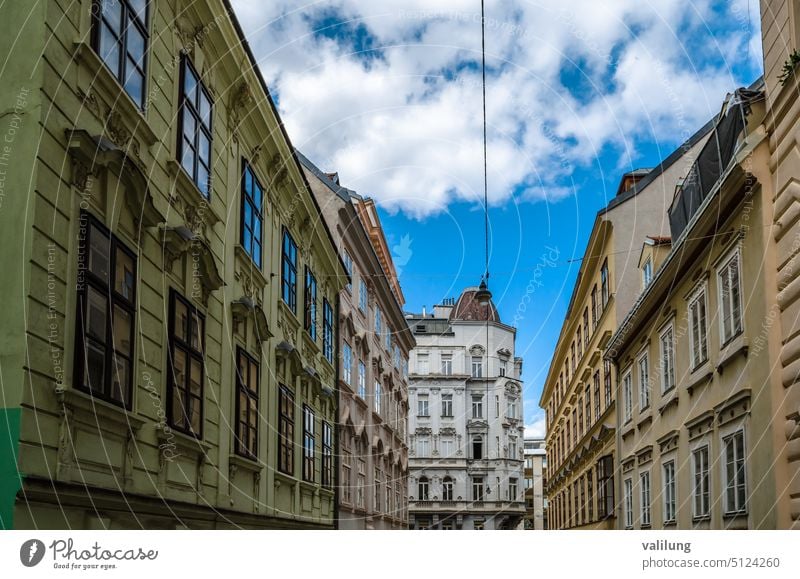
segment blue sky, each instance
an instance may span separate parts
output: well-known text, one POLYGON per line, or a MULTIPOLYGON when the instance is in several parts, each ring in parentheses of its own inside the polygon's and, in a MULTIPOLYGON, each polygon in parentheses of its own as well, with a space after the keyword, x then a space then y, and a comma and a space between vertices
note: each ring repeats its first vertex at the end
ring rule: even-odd
MULTIPOLYGON (((754 0, 617 0, 611 4, 587 0, 551 2, 487 0, 487 37, 491 288, 504 321, 518 325, 517 354, 524 357, 525 417, 532 433, 543 428, 538 400, 594 216, 614 195, 622 172, 655 165, 718 111, 725 94, 761 75, 758 3, 754 0)), ((476 0, 327 0, 322 2, 233 0, 294 144, 325 171, 338 171, 343 185, 376 199, 410 310, 418 311, 477 283, 483 268, 483 242, 480 73, 480 3, 476 0)))

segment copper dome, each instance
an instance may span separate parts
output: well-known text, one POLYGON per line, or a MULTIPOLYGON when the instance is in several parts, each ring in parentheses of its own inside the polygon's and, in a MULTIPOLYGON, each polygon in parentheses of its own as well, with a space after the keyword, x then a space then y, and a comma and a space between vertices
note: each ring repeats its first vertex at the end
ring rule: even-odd
POLYGON ((500 322, 499 314, 492 300, 488 305, 481 305, 475 296, 478 291, 479 287, 469 287, 464 289, 461 295, 458 299, 449 316, 450 321, 458 320, 469 321, 487 321, 500 322))

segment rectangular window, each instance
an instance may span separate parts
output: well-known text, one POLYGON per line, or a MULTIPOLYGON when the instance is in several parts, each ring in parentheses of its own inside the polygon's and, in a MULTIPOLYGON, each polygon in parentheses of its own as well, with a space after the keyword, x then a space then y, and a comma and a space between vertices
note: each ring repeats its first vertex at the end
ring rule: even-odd
POLYGON ((668 392, 675 387, 674 349, 674 332, 672 324, 661 333, 660 338, 661 370, 661 385, 662 393, 668 392))
POLYGON ((693 459, 693 508, 693 514, 695 518, 702 518, 710 515, 710 488, 709 465, 709 450, 708 446, 703 446, 693 451, 692 455, 693 459))
POLYGON ((170 393, 168 398, 170 422, 170 426, 180 431, 198 437, 202 437, 204 376, 204 364, 202 340, 204 336, 204 326, 205 318, 184 298, 172 289, 171 294, 169 378, 170 393))
POLYGON ((427 395, 418 395, 418 417, 429 417, 429 399, 427 395))
POLYGON ((366 463, 363 458, 359 458, 357 465, 358 470, 357 475, 356 498, 356 506, 361 509, 365 508, 365 498, 366 476, 366 463))
POLYGON ((499 363, 499 375, 500 377, 504 377, 506 376, 507 368, 507 362, 504 360, 500 360, 499 363))
POLYGON ((625 528, 629 529, 633 528, 633 499, 632 480, 627 478, 624 482, 624 512, 625 528))
POLYGON ((297 312, 297 300, 296 296, 297 288, 297 247, 293 238, 288 230, 284 229, 283 233, 282 254, 282 277, 281 281, 282 295, 283 300, 292 312, 297 312))
POLYGON ((363 399, 361 400, 366 400, 366 367, 363 361, 359 360, 358 367, 358 395, 363 399))
POLYGON ((95 396, 127 408, 132 406, 136 300, 136 257, 118 238, 109 232, 87 213, 81 212, 80 217, 80 231, 85 240, 78 248, 78 299, 76 329, 75 368, 75 384, 95 396))
POLYGON ((359 309, 362 313, 366 313, 368 305, 368 290, 367 285, 363 278, 361 278, 359 286, 359 309))
POLYGON ((516 501, 518 498, 518 478, 509 478, 509 501, 516 501))
POLYGON ((263 190, 249 163, 243 159, 243 173, 241 183, 242 202, 241 225, 241 245, 259 269, 262 267, 262 261, 263 209, 263 190))
POLYGON ((306 267, 305 272, 304 312, 304 328, 308 333, 312 340, 316 342, 317 332, 316 326, 317 308, 317 281, 310 268, 306 267))
POLYGON ((449 457, 453 456, 453 440, 449 439, 442 439, 441 444, 442 449, 441 453, 443 457, 449 457))
POLYGON ((448 376, 452 374, 452 354, 441 354, 441 373, 448 376))
POLYGON ((593 470, 589 469, 586 474, 587 490, 587 498, 588 520, 590 522, 594 520, 594 489, 593 482, 592 471, 593 470))
POLYGON ((374 412, 381 415, 382 407, 382 388, 380 382, 376 381, 374 387, 374 412))
POLYGON ((583 351, 582 327, 578 325, 577 332, 577 360, 580 361, 582 357, 583 351))
POLYGON ((472 378, 482 378, 482 357, 477 356, 473 356, 471 361, 472 371, 472 378))
POLYGON ((315 415, 312 409, 305 404, 303 407, 303 480, 314 483, 315 477, 315 415))
POLYGON ((645 262, 642 269, 642 289, 646 288, 650 283, 652 279, 653 275, 653 268, 652 261, 649 257, 645 262))
POLYGON ((604 386, 605 408, 607 408, 611 405, 612 399, 612 370, 610 362, 606 360, 604 363, 604 386))
POLYGON ((664 463, 662 468, 663 484, 663 502, 663 513, 664 523, 674 523, 676 518, 676 493, 675 464, 674 460, 664 463))
POLYGON ((347 504, 352 503, 352 481, 351 477, 352 467, 352 454, 350 438, 347 434, 342 439, 342 454, 341 458, 342 474, 341 488, 342 490, 342 501, 347 504))
POLYGON ((331 488, 333 484, 333 431, 330 423, 322 421, 322 428, 323 437, 322 444, 322 485, 326 488, 331 488))
POLYGON ((745 460, 744 432, 740 430, 735 433, 723 439, 725 467, 725 510, 726 514, 746 512, 746 483, 745 460))
POLYGON ((382 313, 380 308, 376 307, 375 311, 374 328, 376 336, 380 337, 382 334, 382 313))
POLYGON ((689 305, 689 311, 691 334, 691 351, 693 368, 695 368, 707 360, 708 356, 707 343, 706 310, 705 288, 701 288, 690 300, 689 305))
POLYGON ((482 418, 482 404, 483 400, 482 396, 472 396, 472 419, 478 419, 482 418))
POLYGON ((598 503, 598 517, 603 518, 613 516, 615 500, 614 495, 614 474, 613 457, 609 455, 601 458, 597 463, 598 503))
POLYGON ((588 353, 589 347, 590 332, 589 325, 589 316, 588 307, 584 309, 583 317, 584 339, 584 348, 588 353))
POLYGON ((294 394, 286 386, 279 385, 279 416, 278 435, 279 439, 278 468, 279 471, 294 476, 294 394))
POLYGON ((421 457, 426 457, 430 455, 429 439, 425 437, 419 437, 417 443, 418 441, 418 455, 421 457))
POLYGON ((375 508, 375 512, 380 513, 382 510, 382 479, 381 472, 379 468, 375 468, 374 473, 374 488, 375 508))
POLYGON ((483 477, 472 477, 472 500, 476 502, 482 502, 484 499, 484 482, 483 477))
POLYGON ((739 254, 737 250, 724 264, 719 270, 718 274, 720 307, 721 311, 721 326, 722 344, 726 343, 742 332, 742 319, 739 254))
POLYGON ((623 392, 624 414, 624 422, 626 423, 632 420, 632 374, 630 370, 623 376, 623 392))
POLYGON ((342 374, 343 380, 346 384, 351 385, 352 354, 352 350, 350 346, 346 341, 343 345, 342 366, 342 374))
POLYGON ((647 471, 640 474, 640 510, 641 526, 650 526, 651 522, 651 500, 650 477, 650 472, 647 471))
POLYGON ((417 374, 424 375, 429 374, 429 358, 427 354, 417 353, 417 374))
POLYGON ((181 57, 180 100, 180 126, 178 144, 178 157, 183 168, 204 196, 210 199, 211 187, 211 173, 210 169, 212 141, 212 104, 209 94, 189 58, 184 53, 181 57))
POLYGON ((594 400, 595 416, 595 420, 599 420, 601 413, 601 407, 600 384, 600 372, 601 371, 597 370, 594 375, 593 381, 594 391, 594 400))
POLYGON ((639 358, 637 364, 638 368, 639 388, 639 405, 640 411, 649 407, 650 403, 649 363, 648 355, 646 353, 639 358))
POLYGON ((441 417, 453 417, 453 394, 443 394, 442 397, 442 408, 441 417))
POLYGON ((602 306, 604 310, 609 300, 610 295, 609 288, 609 273, 608 268, 607 259, 605 259, 602 266, 601 271, 601 290, 602 306))
POLYGON ((332 364, 334 359, 333 334, 333 309, 329 302, 324 297, 323 302, 323 354, 328 361, 332 364))
POLYGON ((599 306, 599 302, 597 298, 597 287, 596 285, 592 287, 591 296, 591 305, 592 315, 593 329, 596 329, 600 315, 598 310, 599 306))
POLYGON ((236 416, 235 453, 254 459, 257 457, 258 441, 259 403, 259 364, 255 359, 239 347, 238 357, 236 416))
POLYGON ((516 398, 509 398, 507 401, 507 418, 512 419, 517 419, 517 402, 516 398))
POLYGON ((591 394, 591 386, 587 384, 585 390, 585 429, 587 433, 590 428, 592 422, 591 411, 592 413, 591 394))
POLYGON ((141 0, 116 0, 112 2, 95 0, 92 7, 92 47, 123 87, 125 91, 143 111, 145 107, 147 56, 149 42, 148 33, 148 2, 141 0))
POLYGON ((349 277, 350 281, 347 282, 346 288, 348 292, 352 292, 352 288, 353 268, 353 260, 350 254, 345 250, 343 258, 345 269, 349 277))

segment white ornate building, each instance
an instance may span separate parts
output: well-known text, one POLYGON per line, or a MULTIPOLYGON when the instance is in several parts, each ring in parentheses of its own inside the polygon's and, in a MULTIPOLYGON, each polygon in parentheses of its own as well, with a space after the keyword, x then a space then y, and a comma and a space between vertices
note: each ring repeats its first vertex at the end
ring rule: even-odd
POLYGON ((516 329, 501 322, 494 304, 482 305, 474 299, 476 287, 464 289, 458 300, 450 299, 434 307, 434 314, 407 314, 406 318, 417 343, 410 356, 409 402, 409 526, 413 529, 513 529, 521 527, 525 512, 523 462, 523 405, 520 377, 523 360, 514 356, 516 329))

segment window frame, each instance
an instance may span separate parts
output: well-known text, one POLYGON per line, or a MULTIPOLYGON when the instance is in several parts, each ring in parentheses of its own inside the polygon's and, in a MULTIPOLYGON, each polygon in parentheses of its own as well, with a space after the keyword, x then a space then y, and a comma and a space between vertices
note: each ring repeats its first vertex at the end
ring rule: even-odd
POLYGON ((281 299, 294 314, 297 315, 297 246, 295 241, 288 228, 283 227, 281 249, 281 299))
POLYGON ((692 370, 695 370, 707 362, 709 358, 708 335, 708 310, 707 291, 706 284, 702 283, 692 292, 688 300, 687 309, 689 317, 690 335, 690 354, 692 370), (698 340, 702 336, 702 343, 701 352, 697 352, 697 348, 701 346, 701 343, 695 344, 695 334, 696 330, 695 325, 699 323, 695 318, 693 307, 696 303, 702 306, 703 311, 702 324, 698 328, 697 334, 698 340))
POLYGON ((343 341, 342 354, 342 379, 348 386, 352 386, 352 369, 353 353, 352 348, 347 341, 343 341))
POLYGON ((662 508, 663 506, 662 515, 664 525, 677 523, 677 494, 676 463, 675 459, 670 459, 662 462, 662 485, 663 489, 662 493, 663 497, 662 508))
POLYGON ((279 384, 278 409, 278 427, 277 431, 278 441, 278 471, 289 476, 294 476, 294 454, 295 400, 294 392, 283 384, 279 384), (289 412, 284 412, 285 408, 289 412))
MULTIPOLYGON (((204 352, 205 338, 205 315, 188 299, 183 296, 176 289, 170 288, 168 358, 168 386, 167 403, 168 425, 175 430, 199 439, 203 439, 204 419, 205 380, 206 376, 204 352), (197 433, 192 430, 191 425, 184 427, 174 422, 174 398, 176 385, 174 367, 175 351, 176 347, 180 348, 186 356, 186 383, 184 387, 185 393, 189 393, 191 389, 191 362, 195 361, 199 362, 200 372, 200 391, 199 396, 191 396, 199 401, 199 428, 197 433), (186 308, 189 324, 187 338, 176 338, 175 330, 175 321, 176 305, 179 301, 186 308), (195 320, 198 324, 198 333, 199 349, 195 349, 191 344, 192 324, 195 320)), ((186 418, 184 406, 184 418, 186 418)))
POLYGON ((632 478, 626 478, 623 482, 623 491, 624 519, 625 529, 633 529, 633 487, 632 478))
POLYGON ((675 339, 674 326, 671 321, 659 332, 659 348, 661 363, 661 368, 660 377, 662 394, 669 392, 676 387, 675 372, 675 339), (669 342, 667 355, 665 355, 665 344, 664 339, 669 333, 669 342))
POLYGON ((304 329, 311 339, 316 343, 317 339, 317 303, 318 299, 317 290, 317 281, 310 267, 307 264, 304 268, 304 276, 305 280, 304 287, 304 312, 303 321, 304 329))
POLYGON ((265 208, 264 203, 266 196, 263 188, 252 166, 246 158, 242 157, 242 174, 240 186, 241 200, 240 225, 240 244, 259 270, 263 269, 264 243, 263 235, 264 231, 264 220, 265 208), (246 209, 250 206, 251 223, 246 223, 246 209), (248 175, 254 191, 248 191, 247 187, 248 175), (259 248, 258 259, 254 255, 254 248, 257 244, 259 248), (261 198, 256 204, 255 191, 260 192, 261 198), (258 239, 256 240, 255 232, 256 220, 258 224, 258 239), (250 235, 250 242, 246 242, 245 235, 248 231, 250 235))
POLYGON ((212 165, 214 125, 213 121, 214 103, 203 81, 202 77, 197 71, 187 53, 181 53, 180 60, 179 88, 178 101, 178 138, 177 151, 178 163, 191 180, 197 187, 203 197, 207 200, 211 200, 212 184, 212 165), (195 131, 193 136, 192 145, 194 156, 192 174, 184 165, 184 112, 187 104, 195 125, 195 131), (187 70, 197 79, 198 97, 205 96, 209 106, 208 125, 203 122, 199 103, 193 103, 185 92, 185 84, 187 70), (201 133, 208 139, 208 179, 204 189, 203 185, 199 182, 200 176, 198 170, 200 159, 200 137, 201 133))
POLYGON ((651 478, 649 470, 645 470, 639 473, 640 499, 640 523, 641 527, 651 527, 651 478))
MULTIPOLYGON (((741 252, 738 246, 727 253, 721 263, 717 268, 717 282, 719 310, 719 326, 721 347, 723 347, 744 333, 744 313, 742 299, 742 267, 741 252), (723 275, 726 271, 730 270, 731 265, 735 265, 737 275, 736 284, 737 293, 736 298, 738 309, 738 315, 735 321, 734 316, 735 310, 731 301, 731 325, 730 334, 726 333, 725 322, 725 312, 726 298, 730 296, 730 290, 726 295, 723 285, 725 281, 723 275), (738 327, 734 326, 734 321, 738 322, 738 327)), ((730 281, 730 275, 728 275, 728 281, 730 281)))
POLYGON ((323 420, 322 423, 322 479, 321 483, 324 488, 332 488, 333 484, 333 426, 328 422, 323 420))
POLYGON ((446 418, 453 418, 453 403, 454 399, 452 394, 442 394, 441 407, 441 417, 446 418))
POLYGON ((234 453, 253 460, 258 460, 259 430, 258 425, 260 421, 259 401, 260 383, 260 364, 258 360, 243 348, 240 345, 237 349, 237 359, 236 378, 237 388, 235 404, 236 422, 234 441, 234 453), (247 413, 248 423, 244 429, 249 434, 253 433, 255 438, 255 449, 243 448, 242 443, 248 439, 242 437, 242 422, 241 415, 243 394, 248 404, 247 413), (256 375, 255 380, 256 388, 254 392, 250 387, 250 373, 255 369, 256 375), (256 409, 256 421, 254 425, 249 423, 251 405, 256 409), (248 375, 246 381, 242 374, 242 362, 246 362, 248 375))
POLYGON ((323 298, 323 354, 325 358, 329 363, 333 364, 334 360, 334 332, 333 309, 327 298, 323 298))
MULTIPOLYGON (((747 448, 745 431, 743 427, 734 430, 728 434, 722 437, 722 459, 721 464, 723 475, 722 481, 724 497, 723 496, 724 514, 727 517, 737 516, 747 514, 749 506, 748 495, 747 458, 747 448), (733 498, 734 502, 734 509, 729 508, 731 487, 729 476, 728 445, 730 441, 734 441, 739 435, 741 438, 741 457, 736 456, 736 448, 734 445, 734 466, 741 460, 741 467, 738 471, 742 478, 740 483, 737 479, 733 484, 734 494, 733 498), (740 504, 738 497, 739 485, 744 496, 740 504)), ((735 472, 734 476, 739 476, 735 472)))
POLYGON ((622 375, 623 407, 623 424, 627 424, 632 421, 633 415, 633 407, 632 400, 633 392, 632 369, 629 367, 622 375))
POLYGON ((645 350, 636 358, 636 367, 639 386, 639 411, 642 412, 646 410, 650 407, 652 399, 652 394, 650 382, 650 375, 649 352, 645 350))
POLYGON ((693 510, 693 520, 702 520, 711 517, 711 473, 709 461, 711 456, 709 443, 705 443, 692 449, 692 478, 693 498, 692 502, 693 510), (698 465, 698 456, 703 457, 701 465, 698 465))
POLYGON ((314 483, 315 479, 316 445, 316 415, 313 408, 305 403, 302 408, 303 424, 303 435, 302 460, 303 468, 302 477, 304 481, 314 483))

